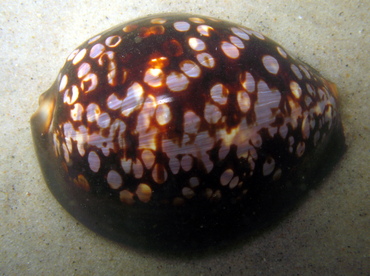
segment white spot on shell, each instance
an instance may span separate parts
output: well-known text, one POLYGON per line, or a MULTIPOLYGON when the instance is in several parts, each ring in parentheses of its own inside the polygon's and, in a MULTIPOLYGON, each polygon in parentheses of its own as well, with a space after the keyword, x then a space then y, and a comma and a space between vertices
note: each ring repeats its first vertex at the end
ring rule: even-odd
POLYGON ((287 58, 287 54, 282 48, 278 46, 277 49, 278 53, 284 58, 287 58))
POLYGON ((212 200, 220 200, 222 196, 222 194, 220 190, 216 190, 212 195, 211 201, 212 200))
POLYGON ((266 39, 265 38, 262 34, 256 31, 251 30, 252 34, 258 38, 262 40, 266 39))
POLYGON ((200 126, 200 118, 192 111, 186 111, 184 115, 184 132, 193 134, 197 133, 200 126))
POLYGON ((145 73, 144 78, 144 82, 146 82, 149 86, 154 87, 159 87, 163 84, 164 78, 164 74, 162 70, 160 69, 153 68, 149 68, 145 73))
POLYGON ((174 27, 177 31, 184 32, 188 31, 190 29, 190 25, 188 22, 180 21, 179 21, 174 23, 174 27))
POLYGON ((316 94, 316 92, 312 86, 313 85, 311 85, 307 83, 306 86, 307 90, 311 96, 315 96, 316 94))
POLYGON ((90 185, 84 175, 80 174, 75 178, 73 180, 74 184, 75 184, 80 188, 86 191, 90 191, 90 185))
POLYGON ((310 126, 309 121, 307 116, 305 116, 302 122, 302 133, 303 139, 308 139, 310 135, 310 126))
POLYGON ((278 128, 276 127, 271 127, 271 125, 268 129, 268 134, 269 132, 270 137, 274 137, 274 136, 277 132, 278 128))
POLYGON ((192 38, 189 38, 188 43, 190 47, 191 48, 196 51, 200 51, 205 50, 206 47, 203 41, 200 39, 194 37, 190 37, 192 38))
POLYGON ((135 82, 132 86, 129 87, 127 91, 127 95, 123 101, 121 111, 124 116, 128 116, 135 110, 140 108, 144 100, 143 97, 144 92, 142 87, 139 83, 135 82))
POLYGON ((297 82, 293 81, 291 81, 290 84, 290 89, 295 98, 299 99, 301 97, 302 93, 301 87, 300 86, 297 82))
POLYGON ((210 159, 208 155, 206 155, 203 153, 202 161, 207 173, 208 173, 212 170, 214 165, 212 161, 210 159))
POLYGON ((219 104, 222 105, 226 104, 229 92, 229 91, 223 84, 219 83, 218 83, 211 87, 210 94, 213 100, 219 104))
POLYGON ((214 59, 210 54, 206 53, 201 53, 196 56, 199 63, 203 66, 209 68, 214 68, 215 64, 215 60, 214 59))
POLYGON ((330 129, 332 125, 333 119, 334 114, 333 116, 334 111, 331 105, 327 105, 326 108, 324 115, 325 121, 329 123, 328 128, 330 129))
POLYGON ((187 77, 184 74, 176 72, 172 72, 167 76, 166 83, 169 89, 174 92, 179 92, 184 90, 188 87, 189 81, 187 77))
POLYGON ((98 118, 101 112, 99 106, 93 103, 91 105, 90 103, 86 109, 86 116, 88 121, 91 122, 95 122, 98 118))
POLYGON ((70 114, 71 117, 73 121, 81 121, 82 119, 82 114, 84 110, 82 105, 78 103, 74 105, 73 109, 71 109, 70 114))
POLYGON ((231 30, 234 34, 242 39, 247 40, 251 39, 250 38, 249 35, 242 30, 238 28, 234 27, 232 27, 231 30))
POLYGON ((256 120, 257 125, 261 125, 270 123, 274 120, 273 111, 278 108, 280 103, 281 97, 281 93, 277 90, 271 90, 265 82, 261 80, 258 83, 257 88, 258 86, 257 101, 254 107, 255 108, 256 120))
POLYGON ((130 173, 132 164, 132 159, 121 158, 121 166, 124 171, 126 174, 130 173))
POLYGON ((226 186, 231 180, 234 175, 234 173, 232 169, 228 169, 226 170, 222 173, 222 174, 220 178, 220 182, 222 186, 226 186))
POLYGON ((193 17, 188 19, 194 23, 201 24, 205 23, 205 20, 201 18, 193 17))
POLYGON ((313 129, 315 128, 316 122, 314 118, 311 118, 310 123, 310 128, 313 129))
POLYGON ((234 45, 228 42, 225 42, 225 41, 221 43, 221 48, 225 55, 228 57, 232 59, 234 59, 238 58, 240 54, 238 48, 234 45))
POLYGON ((149 129, 149 127, 151 123, 152 118, 155 112, 155 107, 157 106, 154 101, 153 97, 148 97, 143 105, 143 107, 139 113, 136 125, 136 130, 139 134, 139 147, 144 149, 145 148, 155 149, 154 143, 153 136, 152 136, 155 131, 153 128, 149 129))
POLYGON ((122 190, 122 192, 121 190, 119 194, 120 200, 120 201, 129 205, 131 205, 135 203, 135 201, 133 197, 134 195, 132 193, 127 190, 122 190))
POLYGON ((85 56, 87 51, 86 49, 83 49, 79 51, 78 54, 74 57, 72 62, 75 66, 77 64, 82 60, 83 60, 85 56))
POLYGON ((107 181, 109 185, 112 189, 119 189, 121 187, 122 183, 122 178, 120 174, 118 172, 114 170, 110 170, 108 173, 107 177, 107 181))
POLYGON ((78 54, 79 50, 80 49, 76 49, 72 51, 69 55, 67 59, 67 61, 70 61, 74 59, 74 57, 78 54))
POLYGON ((193 159, 192 157, 188 155, 184 155, 181 159, 181 166, 184 171, 188 171, 192 168, 193 164, 193 159))
POLYGON ((156 99, 157 105, 168 103, 172 102, 174 99, 174 98, 169 96, 163 95, 159 96, 156 99))
POLYGON ((62 145, 63 151, 63 156, 66 163, 69 163, 70 159, 69 151, 68 150, 66 145, 64 144, 62 145))
POLYGON ((81 64, 77 72, 77 77, 80 78, 84 77, 85 76, 90 72, 91 68, 90 64, 85 62, 81 64))
POLYGON ((134 174, 135 178, 139 179, 140 178, 143 176, 143 166, 140 160, 136 159, 136 161, 132 162, 132 170, 134 174))
POLYGON ((153 169, 152 174, 153 179, 156 183, 160 184, 164 183, 167 179, 167 172, 165 168, 161 165, 160 164, 156 164, 153 169))
POLYGON ((121 43, 122 39, 120 36, 116 35, 112 36, 109 36, 105 41, 106 46, 113 48, 118 46, 121 43))
POLYGON ((213 27, 206 25, 200 25, 198 26, 197 27, 197 31, 200 35, 208 37, 210 36, 210 31, 213 30, 214 30, 213 27))
POLYGON ((312 102, 313 102, 311 98, 307 95, 306 94, 304 98, 305 104, 308 108, 309 108, 312 102))
POLYGON ((274 171, 275 167, 275 160, 273 158, 269 157, 267 157, 263 165, 263 175, 266 176, 270 174, 274 171))
POLYGON ((101 164, 101 162, 100 158, 96 152, 92 151, 90 151, 88 157, 88 161, 90 169, 94 172, 98 172, 100 168, 101 164))
POLYGON ((67 105, 71 105, 75 103, 79 96, 79 90, 77 86, 73 85, 71 88, 71 89, 66 90, 64 95, 63 102, 69 104, 67 105))
POLYGON ((279 133, 282 138, 285 139, 288 133, 288 129, 287 125, 282 125, 279 130, 279 133))
POLYGON ((77 143, 77 149, 81 157, 83 157, 85 154, 85 146, 87 139, 87 130, 85 126, 84 125, 80 125, 82 126, 79 126, 77 132, 76 130, 76 135, 75 140, 77 143))
POLYGON ((169 161, 169 166, 173 174, 177 174, 179 171, 180 167, 180 163, 178 159, 176 158, 171 158, 169 161))
POLYGON ((253 146, 257 148, 261 147, 262 143, 262 139, 260 135, 259 134, 255 134, 251 137, 250 138, 251 142, 253 146))
POLYGON ((117 94, 112 94, 108 97, 107 101, 107 105, 109 109, 116 110, 120 108, 122 104, 123 101, 118 99, 119 98, 115 95, 117 94))
POLYGON ((194 61, 189 60, 185 60, 180 63, 180 68, 184 73, 186 75, 189 77, 194 78, 196 78, 200 76, 201 71, 198 65, 193 62, 194 61))
POLYGON ((98 84, 98 79, 96 74, 92 73, 88 74, 82 79, 80 87, 83 92, 88 93, 96 89, 96 88, 98 84))
POLYGON ((153 153, 151 152, 153 151, 148 150, 144 150, 142 153, 142 159, 146 168, 149 169, 152 167, 155 161, 155 157, 153 153))
POLYGON ((145 203, 149 202, 151 199, 152 194, 152 190, 149 185, 141 183, 140 185, 139 183, 137 190, 136 189, 136 194, 140 201, 144 202, 145 203))
POLYGON ((199 187, 199 181, 198 177, 191 177, 189 180, 189 186, 193 188, 197 187, 198 185, 199 187))
POLYGON ((68 82, 68 77, 67 75, 63 75, 63 77, 61 79, 59 87, 59 92, 63 91, 66 87, 68 82))
POLYGON ((305 76, 309 79, 311 78, 311 76, 309 72, 304 66, 300 65, 299 64, 299 68, 304 72, 305 76))
POLYGON ((237 176, 233 178, 229 184, 230 189, 236 188, 235 187, 238 185, 239 181, 239 177, 237 176))
POLYGON ((99 127, 104 129, 105 128, 109 127, 110 125, 111 119, 109 115, 110 114, 103 112, 105 113, 100 114, 98 118, 97 123, 99 127))
POLYGON ((76 133, 71 123, 70 122, 63 124, 63 128, 66 145, 68 149, 69 152, 72 152, 72 143, 71 139, 75 139, 75 137, 76 133))
POLYGON ((205 107, 204 113, 204 117, 208 123, 212 124, 216 124, 220 119, 222 115, 221 112, 218 107, 212 104, 208 104, 208 102, 205 107))
POLYGON ((155 18, 150 21, 152 24, 163 24, 167 22, 167 20, 163 18, 155 18))
POLYGON ((262 59, 263 64, 267 71, 271 73, 272 74, 277 74, 277 73, 279 70, 279 64, 277 60, 273 57, 269 55, 264 55, 262 59))
POLYGON ((304 154, 305 150, 305 143, 302 141, 298 143, 296 150, 296 154, 299 158, 300 157, 304 154))
POLYGON ((255 81, 253 76, 248 72, 246 72, 245 75, 241 75, 241 83, 244 88, 250 93, 254 92, 255 90, 255 81))
POLYGON ((133 31, 137 29, 137 25, 128 25, 122 28, 122 30, 126 33, 132 32, 133 31))
POLYGON ((281 177, 282 173, 282 171, 280 168, 276 170, 273 175, 273 179, 274 181, 278 181, 281 177))
POLYGON ((204 192, 205 195, 208 199, 211 198, 211 197, 213 193, 212 189, 208 188, 206 188, 204 192))
POLYGON ((186 198, 191 199, 194 195, 194 191, 190 188, 188 187, 184 187, 182 190, 182 195, 186 198))
POLYGON ((250 98, 247 92, 243 91, 239 91, 237 95, 237 99, 240 110, 244 113, 245 113, 250 109, 251 103, 250 98))
POLYGON ((302 79, 302 75, 300 71, 296 65, 292 64, 291 67, 291 69, 293 72, 297 77, 297 78, 301 80, 302 79))
POLYGON ((105 46, 104 45, 99 43, 100 44, 96 44, 91 48, 90 53, 90 57, 94 59, 98 57, 103 54, 105 50, 105 46))
POLYGON ((242 49, 246 48, 245 47, 243 42, 238 37, 234 36, 230 36, 230 40, 232 44, 234 44, 237 48, 242 49))
POLYGON ((156 118, 157 122, 161 125, 164 125, 168 123, 172 118, 171 110, 167 104, 159 104, 156 110, 156 118))
POLYGON ((102 37, 100 36, 102 35, 98 35, 88 40, 88 44, 91 44, 95 42, 102 37))
POLYGON ((220 160, 226 159, 225 158, 229 152, 230 151, 230 147, 225 146, 227 145, 222 144, 220 150, 219 148, 218 156, 220 160))

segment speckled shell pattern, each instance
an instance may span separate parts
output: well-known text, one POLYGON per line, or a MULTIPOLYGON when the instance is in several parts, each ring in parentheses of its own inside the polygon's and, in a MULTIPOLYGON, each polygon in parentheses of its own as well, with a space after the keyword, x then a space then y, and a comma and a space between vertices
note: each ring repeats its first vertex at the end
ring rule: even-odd
POLYGON ((95 208, 104 210, 109 205, 129 217, 145 214, 144 219, 159 210, 158 221, 164 217, 163 213, 177 210, 184 214, 197 212, 197 208, 220 206, 239 212, 260 193, 275 191, 294 184, 291 179, 297 172, 314 173, 306 164, 324 152, 333 134, 341 130, 336 86, 307 65, 295 59, 282 47, 259 32, 225 21, 203 16, 184 14, 164 14, 145 17, 117 26, 86 41, 69 55, 53 86, 40 97, 40 107, 31 119, 36 146, 45 176, 55 196, 72 213, 75 205, 84 204, 90 215, 73 215, 82 220, 94 220, 95 208))

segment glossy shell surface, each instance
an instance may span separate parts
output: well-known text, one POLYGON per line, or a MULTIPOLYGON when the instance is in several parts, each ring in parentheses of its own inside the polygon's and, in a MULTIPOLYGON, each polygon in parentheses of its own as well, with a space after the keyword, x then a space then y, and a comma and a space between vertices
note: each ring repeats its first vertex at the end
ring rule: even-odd
MULTIPOLYGON (((53 86, 40 97, 40 106, 31 121, 36 149, 46 181, 54 195, 69 212, 93 230, 113 239, 130 243, 149 244, 154 240, 159 244, 168 239, 200 242, 219 229, 239 228, 238 222, 250 229, 277 216, 285 203, 293 201, 306 187, 303 178, 309 178, 320 164, 334 136, 342 135, 336 87, 307 65, 295 59, 280 46, 260 33, 229 22, 203 16, 184 14, 163 14, 150 16, 119 25, 88 40, 69 55, 53 86)), ((338 148, 344 143, 340 140, 338 148)))

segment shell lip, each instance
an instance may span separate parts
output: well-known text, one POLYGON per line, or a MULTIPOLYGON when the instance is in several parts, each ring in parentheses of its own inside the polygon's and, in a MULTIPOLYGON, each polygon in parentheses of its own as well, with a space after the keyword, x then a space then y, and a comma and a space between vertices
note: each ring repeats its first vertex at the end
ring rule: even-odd
POLYGON ((37 135, 42 134, 46 134, 49 130, 52 123, 55 109, 57 94, 57 79, 50 88, 40 95, 39 100, 39 106, 35 113, 31 116, 31 120, 32 132, 37 135))

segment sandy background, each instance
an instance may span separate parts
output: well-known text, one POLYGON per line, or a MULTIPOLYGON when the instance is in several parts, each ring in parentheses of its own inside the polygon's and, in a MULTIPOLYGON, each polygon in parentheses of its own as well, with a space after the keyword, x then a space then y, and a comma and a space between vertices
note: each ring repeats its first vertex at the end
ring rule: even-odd
POLYGON ((319 275, 369 275, 370 267, 370 165, 370 61, 370 1, 324 1, 255 1, 235 0, 203 1, 184 0, 162 1, 158 0, 114 1, 19 1, 1 0, 0 5, 0 94, 0 198, 1 202, 0 219, 0 275, 319 275), (38 104, 38 96, 52 84, 67 55, 82 42, 95 34, 121 22, 151 13, 172 11, 190 12, 218 17, 239 23, 261 32, 280 43, 291 53, 308 63, 338 85, 340 94, 343 120, 348 149, 341 161, 320 186, 314 190, 300 208, 275 227, 235 249, 203 257, 173 258, 135 251, 100 237, 75 221, 54 199, 43 180, 32 144, 29 121, 38 104))

